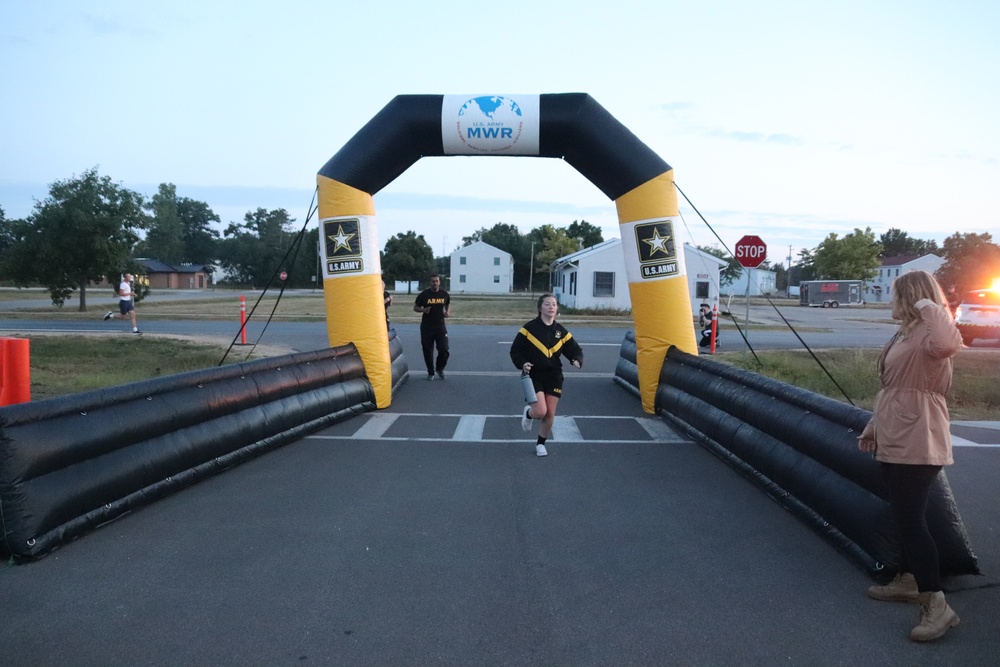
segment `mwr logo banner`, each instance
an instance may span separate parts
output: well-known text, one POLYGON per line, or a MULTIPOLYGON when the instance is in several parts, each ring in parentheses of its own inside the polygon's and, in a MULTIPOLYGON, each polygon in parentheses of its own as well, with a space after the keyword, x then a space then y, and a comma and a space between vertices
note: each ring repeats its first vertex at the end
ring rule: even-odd
POLYGON ((620 229, 626 264, 626 274, 630 283, 654 279, 667 278, 686 274, 683 254, 680 250, 673 230, 679 218, 672 217, 662 219, 622 224, 620 229))
POLYGON ((320 224, 321 254, 323 258, 323 278, 347 275, 381 273, 377 236, 374 217, 370 216, 331 218, 322 220, 320 224))
POLYGON ((486 95, 482 96, 444 95, 442 106, 442 135, 443 151, 445 155, 509 155, 534 156, 539 154, 540 95, 486 95))

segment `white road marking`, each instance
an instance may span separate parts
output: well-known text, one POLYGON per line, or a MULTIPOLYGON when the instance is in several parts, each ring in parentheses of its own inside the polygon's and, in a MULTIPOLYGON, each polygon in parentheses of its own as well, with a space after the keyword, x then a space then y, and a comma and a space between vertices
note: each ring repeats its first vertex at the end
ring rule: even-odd
MULTIPOLYGON (((408 413, 373 413, 363 425, 351 434, 338 435, 330 434, 311 434, 305 439, 330 440, 369 440, 411 442, 471 442, 494 443, 522 443, 537 435, 537 424, 532 433, 514 438, 483 438, 487 419, 518 420, 518 415, 488 415, 408 413), (458 418, 458 423, 451 437, 427 437, 385 436, 385 432, 402 417, 458 418)), ((690 439, 680 436, 667 425, 654 418, 623 416, 599 416, 557 416, 553 425, 552 441, 560 443, 623 444, 691 443, 690 439), (579 420, 602 420, 635 421, 648 434, 649 438, 585 439, 579 428, 579 420)))
POLYGON ((377 413, 371 415, 367 422, 359 428, 353 437, 360 439, 379 439, 390 428, 400 415, 396 414, 377 413))
POLYGON ((463 415, 460 419, 457 427, 451 440, 466 441, 479 441, 483 439, 483 434, 486 422, 486 415, 463 415))

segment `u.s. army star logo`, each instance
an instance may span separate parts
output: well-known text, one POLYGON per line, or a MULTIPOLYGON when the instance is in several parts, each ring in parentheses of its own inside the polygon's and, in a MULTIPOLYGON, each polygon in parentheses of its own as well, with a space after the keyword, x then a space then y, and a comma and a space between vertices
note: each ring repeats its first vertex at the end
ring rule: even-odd
POLYGON ((667 220, 635 225, 634 230, 642 278, 655 278, 678 274, 676 250, 676 245, 671 221, 667 220))
POLYGON ((326 265, 327 274, 332 275, 346 273, 359 272, 363 269, 361 229, 359 219, 339 219, 325 222, 323 228, 326 265))

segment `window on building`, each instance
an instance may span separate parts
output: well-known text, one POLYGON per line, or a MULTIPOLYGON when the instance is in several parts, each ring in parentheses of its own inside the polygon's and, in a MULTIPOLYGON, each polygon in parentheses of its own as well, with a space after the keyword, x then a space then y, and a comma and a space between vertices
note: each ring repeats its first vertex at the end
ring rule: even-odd
POLYGON ((594 273, 594 283, 593 296, 598 297, 614 297, 614 280, 615 276, 614 272, 604 272, 598 271, 594 273))
POLYGON ((705 281, 697 281, 696 284, 696 293, 695 295, 697 299, 705 300, 709 299, 709 282, 705 281))
POLYGON ((569 277, 569 294, 575 296, 577 293, 577 272, 573 271, 569 277))
POLYGON ((459 282, 462 283, 466 283, 466 275, 462 274, 459 277, 459 282))
POLYGON ((500 264, 500 258, 498 257, 494 257, 493 260, 493 265, 495 266, 499 266, 500 264))
POLYGON ((499 284, 500 282, 500 276, 498 275, 494 275, 493 277, 493 281, 495 284, 499 284))
POLYGON ((467 261, 466 263, 467 258, 465 256, 461 256, 463 257, 460 257, 460 265, 466 265, 467 261))

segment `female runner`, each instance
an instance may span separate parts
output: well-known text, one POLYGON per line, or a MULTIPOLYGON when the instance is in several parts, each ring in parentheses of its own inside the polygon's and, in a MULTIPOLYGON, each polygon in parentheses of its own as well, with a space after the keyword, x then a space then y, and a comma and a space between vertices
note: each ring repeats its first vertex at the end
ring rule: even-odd
POLYGON ((527 406, 522 416, 522 429, 530 432, 533 419, 541 420, 536 446, 536 456, 547 456, 545 442, 551 435, 558 401, 562 394, 563 376, 560 354, 566 357, 575 368, 582 368, 583 351, 570 332, 556 321, 558 302, 553 294, 543 294, 537 301, 538 317, 526 323, 520 330, 513 341, 510 351, 511 360, 517 368, 530 375, 536 394, 536 402, 527 406))

